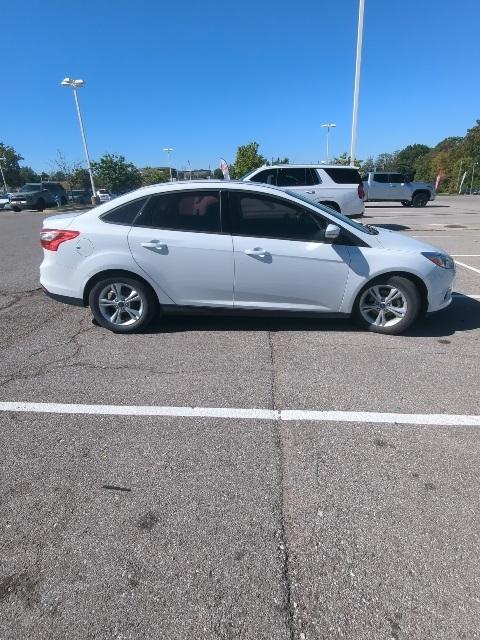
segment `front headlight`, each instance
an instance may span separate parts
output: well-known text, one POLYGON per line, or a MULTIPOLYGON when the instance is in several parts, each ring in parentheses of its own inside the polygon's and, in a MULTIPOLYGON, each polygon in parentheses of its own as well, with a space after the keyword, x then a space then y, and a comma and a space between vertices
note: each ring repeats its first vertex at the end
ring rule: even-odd
POLYGON ((449 255, 435 252, 422 252, 422 255, 438 266, 447 269, 454 269, 454 261, 449 255))

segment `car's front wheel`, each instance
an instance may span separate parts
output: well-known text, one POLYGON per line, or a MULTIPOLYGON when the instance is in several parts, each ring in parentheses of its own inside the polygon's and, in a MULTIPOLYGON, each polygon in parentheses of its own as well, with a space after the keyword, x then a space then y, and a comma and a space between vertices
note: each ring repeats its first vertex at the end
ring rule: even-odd
POLYGON ((406 200, 402 200, 401 203, 403 206, 407 207, 411 207, 412 205, 411 201, 406 200))
POLYGON ((95 284, 89 295, 89 305, 96 321, 102 326, 116 333, 133 333, 145 328, 151 321, 157 310, 158 304, 152 291, 140 280, 119 275, 103 279, 95 284))
POLYGON ((414 195, 412 199, 412 205, 417 208, 420 207, 425 207, 429 201, 429 197, 426 193, 422 192, 414 195))
POLYGON ((401 334, 415 322, 421 310, 421 298, 420 293, 416 285, 408 279, 400 276, 393 276, 368 284, 359 294, 354 306, 353 315, 357 322, 364 327, 373 332, 395 335, 401 334))

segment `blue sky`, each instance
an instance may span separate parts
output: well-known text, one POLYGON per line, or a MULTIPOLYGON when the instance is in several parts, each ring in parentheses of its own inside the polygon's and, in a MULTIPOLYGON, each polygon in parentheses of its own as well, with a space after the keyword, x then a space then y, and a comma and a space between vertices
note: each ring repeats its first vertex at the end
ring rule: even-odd
MULTIPOLYGON (((237 145, 257 140, 265 157, 284 155, 297 162, 319 161, 325 157, 325 133, 320 124, 334 121, 337 125, 330 138, 333 155, 349 149, 358 8, 358 0, 245 0, 241 2, 140 0, 25 0, 10 4, 2 16, 4 82, 0 106, 0 140, 15 147, 35 170, 49 169, 58 148, 72 161, 84 160, 71 90, 60 86, 63 76, 84 78, 87 83, 80 96, 92 158, 107 152, 120 153, 139 166, 167 164, 162 147, 173 146, 172 165, 182 168, 190 160, 192 167, 217 167, 220 155, 233 162, 237 145)), ((476 0, 366 0, 364 40, 357 148, 358 158, 420 142, 432 145, 448 135, 461 135, 480 118, 480 37, 480 3, 476 0)))

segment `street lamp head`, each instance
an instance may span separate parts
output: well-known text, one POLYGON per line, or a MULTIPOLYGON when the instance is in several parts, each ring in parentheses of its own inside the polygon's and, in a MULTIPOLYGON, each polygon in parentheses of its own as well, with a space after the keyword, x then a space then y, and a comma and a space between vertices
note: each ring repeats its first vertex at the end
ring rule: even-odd
POLYGON ((336 127, 336 124, 334 123, 329 123, 325 124, 322 124, 321 127, 326 127, 331 128, 336 127))
POLYGON ((61 85, 64 86, 70 86, 73 88, 79 88, 84 86, 86 82, 82 79, 72 79, 68 77, 66 77, 61 81, 61 85))
POLYGON ((163 148, 163 152, 164 151, 168 153, 173 151, 173 148, 163 148))

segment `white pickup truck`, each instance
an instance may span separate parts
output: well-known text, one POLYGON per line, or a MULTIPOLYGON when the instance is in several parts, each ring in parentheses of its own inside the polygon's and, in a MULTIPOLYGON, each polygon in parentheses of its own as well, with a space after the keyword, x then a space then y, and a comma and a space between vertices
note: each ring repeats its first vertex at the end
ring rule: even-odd
POLYGON ((369 202, 376 201, 399 201, 403 206, 424 207, 431 200, 435 199, 436 193, 433 185, 429 183, 411 182, 402 173, 388 172, 370 172, 362 177, 365 194, 365 201, 369 202))

